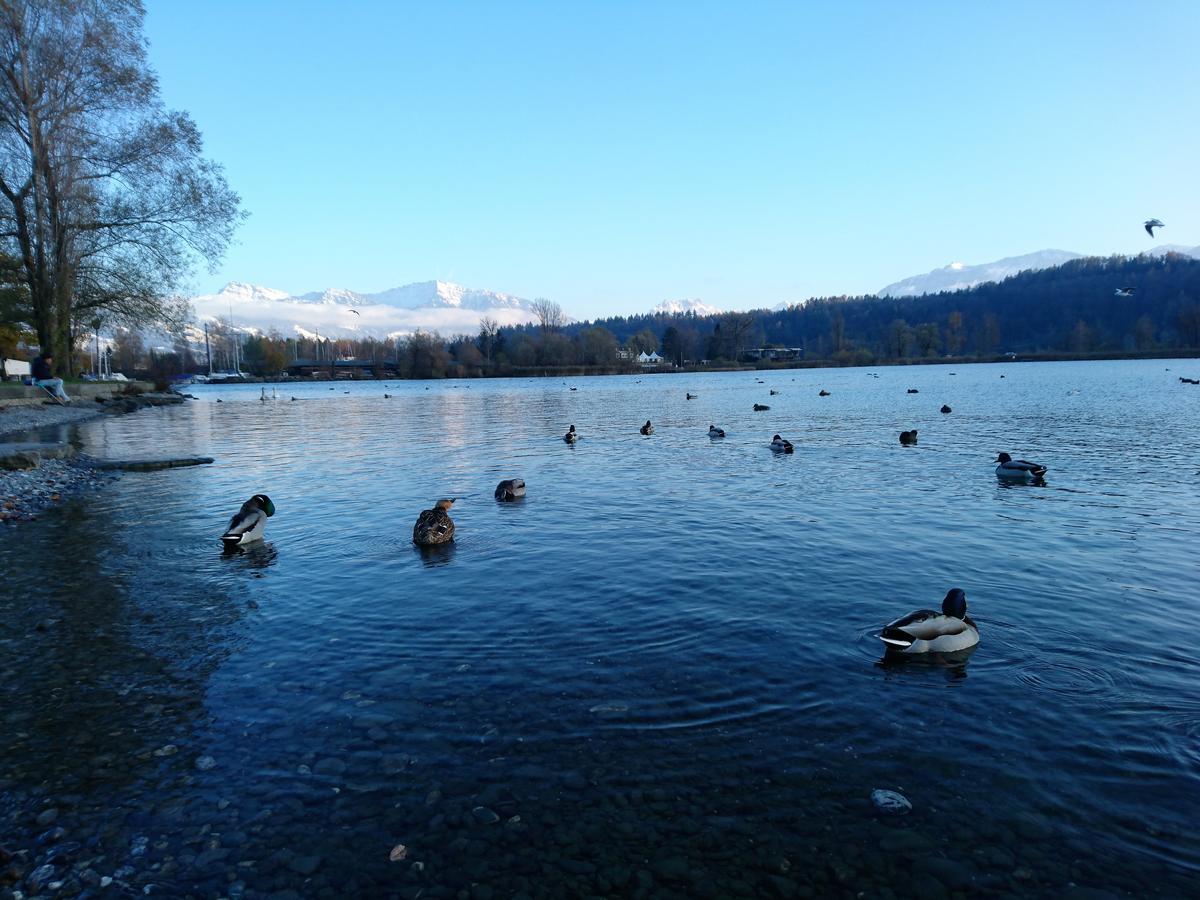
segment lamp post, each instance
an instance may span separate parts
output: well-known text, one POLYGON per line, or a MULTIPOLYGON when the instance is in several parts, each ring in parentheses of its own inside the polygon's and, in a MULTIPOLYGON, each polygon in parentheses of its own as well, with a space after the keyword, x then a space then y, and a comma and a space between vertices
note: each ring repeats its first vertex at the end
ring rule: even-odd
POLYGON ((95 338, 95 352, 93 362, 93 373, 99 381, 102 373, 100 358, 100 352, 99 331, 102 323, 100 318, 97 317, 90 322, 93 329, 95 338))

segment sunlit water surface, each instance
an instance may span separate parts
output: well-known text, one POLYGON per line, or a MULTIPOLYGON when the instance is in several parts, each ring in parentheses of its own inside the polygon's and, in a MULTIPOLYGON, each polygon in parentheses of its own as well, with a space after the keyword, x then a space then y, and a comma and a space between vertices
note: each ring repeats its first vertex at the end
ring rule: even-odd
POLYGON ((104 491, 0 536, 0 830, 7 845, 42 851, 34 818, 50 806, 93 869, 137 891, 207 896, 556 896, 936 895, 940 892, 1187 896, 1200 886, 1200 690, 1197 675, 1200 391, 1176 378, 1200 374, 1197 361, 1141 361, 562 379, 267 386, 192 388, 199 402, 81 425, 75 438, 94 456, 214 455, 213 466, 124 476, 104 491), (951 586, 964 588, 983 639, 965 664, 881 666, 879 625, 914 608, 936 606, 951 586), (266 491, 278 509, 259 548, 223 556, 217 538, 241 501, 266 491), (424 554, 409 543, 416 514, 441 496, 456 497, 454 547, 424 554), (997 450, 1049 465, 1046 486, 1006 486, 993 475, 997 450), (891 819, 871 807, 873 788, 903 791, 914 811, 891 819), (496 481, 517 474, 529 483, 525 501, 503 506, 491 498, 496 481), (776 431, 796 444, 794 456, 774 456, 766 446, 776 431), (898 431, 919 428, 919 446, 901 448, 898 431), (573 422, 583 438, 571 448, 560 437, 573 422), (727 429, 724 441, 705 436, 710 422, 727 429))

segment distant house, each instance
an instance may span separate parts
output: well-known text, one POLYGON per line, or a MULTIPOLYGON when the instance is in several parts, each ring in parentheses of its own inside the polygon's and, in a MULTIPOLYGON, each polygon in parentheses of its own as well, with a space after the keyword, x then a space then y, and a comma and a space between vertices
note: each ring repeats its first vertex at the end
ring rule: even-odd
POLYGON ((751 348, 743 351, 742 359, 746 361, 790 361, 804 359, 805 353, 804 348, 751 348))
POLYGON ((656 352, 652 351, 649 355, 643 351, 638 355, 637 360, 638 364, 644 366, 660 366, 665 360, 656 352))
POLYGON ((309 359, 296 359, 287 366, 288 375, 296 377, 332 377, 338 379, 347 379, 393 377, 397 374, 397 364, 395 360, 382 360, 377 363, 373 360, 364 359, 315 360, 309 359))

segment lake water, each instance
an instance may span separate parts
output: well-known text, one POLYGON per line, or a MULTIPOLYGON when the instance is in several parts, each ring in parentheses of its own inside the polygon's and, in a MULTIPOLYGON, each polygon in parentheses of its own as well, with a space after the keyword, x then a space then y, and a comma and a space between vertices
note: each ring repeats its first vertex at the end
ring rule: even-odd
POLYGON ((1200 689, 1197 677, 1200 390, 1177 379, 1200 375, 1199 360, 789 371, 633 377, 277 386, 278 401, 259 402, 260 386, 193 387, 199 402, 80 425, 75 438, 95 456, 211 454, 214 466, 124 476, 104 491, 0 535, 0 844, 62 861, 58 876, 115 876, 128 892, 220 897, 942 896, 971 893, 1051 897, 1184 896, 1200 892, 1200 689), (964 588, 982 640, 966 663, 881 665, 880 625, 912 609, 936 606, 953 586, 964 588), (230 516, 254 492, 268 492, 278 510, 256 550, 224 556, 217 540, 230 516), (416 515, 441 496, 456 497, 454 546, 424 554, 409 543, 416 515), (1049 465, 1045 486, 1006 486, 993 473, 998 450, 1049 465), (903 818, 877 813, 869 797, 875 788, 902 791, 914 808, 903 818), (496 504, 494 484, 517 474, 529 483, 523 503, 496 504), (776 431, 796 444, 794 456, 774 456, 766 446, 776 431), (917 427, 919 446, 901 448, 897 434, 917 427), (572 422, 583 437, 573 448, 560 438, 572 422))

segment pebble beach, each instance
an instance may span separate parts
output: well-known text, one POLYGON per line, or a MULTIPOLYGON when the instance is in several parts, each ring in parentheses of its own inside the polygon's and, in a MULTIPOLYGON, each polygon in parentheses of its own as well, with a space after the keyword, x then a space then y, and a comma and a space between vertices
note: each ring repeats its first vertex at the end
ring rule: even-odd
MULTIPOLYGON (((35 468, 17 469, 0 468, 0 522, 11 523, 32 520, 47 508, 88 490, 111 478, 111 474, 95 470, 85 458, 45 460, 35 468)), ((16 406, 0 409, 0 446, 47 427, 78 423, 101 415, 101 411, 94 403, 89 406, 79 404, 70 407, 50 406, 16 406)))

